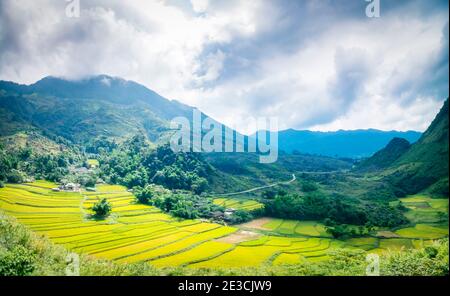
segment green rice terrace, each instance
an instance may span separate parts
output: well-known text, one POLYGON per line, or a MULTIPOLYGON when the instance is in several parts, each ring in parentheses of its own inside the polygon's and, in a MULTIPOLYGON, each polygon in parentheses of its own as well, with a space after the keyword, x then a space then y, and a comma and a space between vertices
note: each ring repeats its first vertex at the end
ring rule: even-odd
MULTIPOLYGON (((323 224, 313 221, 300 221, 266 218, 261 218, 236 226, 226 226, 201 220, 185 220, 174 218, 155 207, 136 203, 136 198, 122 186, 114 185, 98 185, 95 192, 86 191, 76 192, 57 192, 51 189, 57 184, 44 181, 38 181, 33 183, 19 184, 7 184, 0 191, 0 209, 34 231, 47 237, 56 244, 64 245, 68 249, 75 252, 124 263, 147 262, 157 267, 187 266, 192 268, 207 267, 216 268, 247 267, 264 265, 296 264, 306 261, 314 262, 327 260, 329 251, 341 248, 360 249, 373 253, 380 253, 390 249, 405 249, 422 247, 434 239, 448 237, 448 223, 442 223, 441 216, 448 214, 448 199, 434 199, 424 196, 414 196, 397 200, 411 210, 406 214, 412 223, 405 228, 395 229, 376 229, 376 235, 340 240, 332 238, 323 224), (101 198, 106 198, 112 205, 112 214, 104 220, 92 220, 92 206, 101 198)), ((230 208, 249 210, 260 208, 262 204, 252 200, 241 200, 234 198, 217 198, 214 203, 230 208)))

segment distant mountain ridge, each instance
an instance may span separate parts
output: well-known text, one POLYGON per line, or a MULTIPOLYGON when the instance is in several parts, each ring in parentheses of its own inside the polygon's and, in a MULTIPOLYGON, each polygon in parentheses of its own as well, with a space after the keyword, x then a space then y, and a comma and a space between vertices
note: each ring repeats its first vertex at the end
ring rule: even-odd
POLYGON ((360 130, 351 130, 349 131, 341 130, 333 132, 319 132, 313 131, 288 129, 279 132, 279 149, 289 153, 295 153, 295 152, 337 157, 360 158, 369 157, 379 150, 386 146, 393 138, 403 138, 412 143, 418 140, 421 136, 421 132, 411 131, 404 132, 396 131, 383 131, 374 129, 360 130))
MULTIPOLYGON (((0 135, 10 135, 25 128, 37 128, 78 143, 89 141, 94 138, 103 136, 120 140, 135 134, 144 134, 154 143, 167 142, 171 132, 170 119, 181 116, 191 118, 194 108, 173 100, 166 99, 148 88, 135 82, 105 75, 99 75, 77 80, 69 80, 48 76, 30 85, 23 85, 12 82, 0 81, 0 115, 7 120, 0 128, 0 135)), ((383 147, 394 137, 402 137, 413 143, 421 136, 419 132, 388 132, 373 130, 339 131, 335 132, 320 132, 287 130, 279 132, 279 149, 289 153, 295 152, 335 157, 346 157, 353 158, 368 157, 383 147)), ((209 117, 202 112, 202 118, 209 117)), ((248 138, 244 136, 246 143, 248 138)))

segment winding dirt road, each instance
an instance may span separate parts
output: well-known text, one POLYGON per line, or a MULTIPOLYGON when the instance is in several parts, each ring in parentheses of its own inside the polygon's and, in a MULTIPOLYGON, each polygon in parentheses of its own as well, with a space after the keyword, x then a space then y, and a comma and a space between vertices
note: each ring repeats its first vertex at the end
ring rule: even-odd
POLYGON ((213 194, 216 196, 230 196, 248 193, 264 189, 274 187, 279 185, 288 184, 289 184, 295 181, 296 179, 296 178, 295 174, 292 174, 292 179, 288 180, 290 181, 285 181, 277 182, 272 184, 256 187, 246 190, 237 192, 229 193, 217 194, 213 194))

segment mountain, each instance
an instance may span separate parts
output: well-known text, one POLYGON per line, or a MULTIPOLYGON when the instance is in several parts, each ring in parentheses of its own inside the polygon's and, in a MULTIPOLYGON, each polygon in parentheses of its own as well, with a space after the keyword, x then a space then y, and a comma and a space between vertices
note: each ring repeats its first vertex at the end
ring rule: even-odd
POLYGON ((279 149, 289 153, 294 153, 298 152, 328 156, 332 156, 352 158, 358 158, 369 157, 379 150, 386 146, 393 138, 403 138, 412 143, 418 140, 422 133, 411 131, 404 132, 394 131, 384 131, 372 129, 364 130, 357 130, 347 131, 341 130, 333 132, 317 132, 313 131, 289 129, 279 132, 279 149))
POLYGON ((404 153, 384 172, 385 178, 387 180, 396 187, 400 194, 414 194, 425 190, 434 195, 448 197, 449 193, 449 104, 448 97, 443 106, 431 124, 418 141, 414 144, 404 153))
POLYGON ((400 138, 395 137, 390 141, 386 147, 377 152, 371 157, 360 162, 357 166, 355 170, 359 172, 378 171, 389 167, 409 149, 411 145, 406 139, 400 138))
MULTIPOLYGON (((51 135, 60 136, 75 143, 85 143, 102 136, 120 141, 136 134, 144 133, 151 142, 158 143, 167 141, 171 132, 170 119, 181 116, 191 118, 194 108, 173 100, 169 100, 140 84, 120 78, 100 75, 78 80, 70 80, 53 77, 46 77, 30 85, 23 85, 12 82, 0 81, 0 115, 6 119, 0 128, 0 136, 11 135, 18 131, 40 129, 51 135)), ((335 132, 320 132, 287 130, 279 132, 279 149, 292 154, 296 152, 335 157, 347 157, 354 158, 367 157, 383 147, 394 137, 402 137, 413 143, 421 134, 417 132, 386 132, 374 130, 339 131, 335 132)), ((202 113, 203 119, 209 116, 202 113)), ((249 138, 243 137, 246 144, 249 138)))
MULTIPOLYGON (((33 165, 27 164, 27 167, 15 167, 24 178, 37 176, 57 180, 67 175, 64 171, 68 168, 64 165, 60 172, 54 173, 56 165, 41 173, 36 174, 42 164, 35 159, 54 165, 45 158, 50 156, 66 158, 73 168, 89 158, 104 159, 113 159, 114 167, 120 167, 117 171, 112 172, 109 181, 116 182, 132 187, 139 183, 138 180, 153 180, 154 167, 169 159, 174 158, 162 173, 167 180, 178 179, 201 184, 202 180, 196 177, 205 177, 209 183, 208 190, 219 192, 244 190, 252 187, 291 179, 293 171, 328 171, 347 170, 351 168, 352 162, 329 157, 302 155, 279 155, 278 162, 268 165, 260 164, 258 155, 246 153, 212 153, 178 158, 186 160, 175 161, 176 157, 169 153, 148 160, 139 159, 146 164, 139 164, 137 151, 132 158, 122 154, 166 143, 174 132, 170 127, 170 119, 181 116, 191 119, 195 109, 175 101, 168 100, 149 89, 134 82, 103 75, 75 81, 52 77, 47 77, 29 85, 23 85, 12 82, 0 81, 0 177, 1 171, 3 146, 4 163, 9 163, 8 155, 14 153, 21 154, 32 153, 33 165), (208 167, 208 173, 204 174, 188 171, 208 167), (153 176, 146 176, 150 171, 153 176), (215 168, 210 170, 210 164, 215 168)), ((248 148, 248 137, 243 136, 244 146, 248 148)), ((3 175, 6 181, 9 177, 10 171, 5 171, 3 175)), ((183 189, 190 187, 176 185, 172 188, 183 189)), ((209 116, 200 112, 202 120, 209 116)), ((73 174, 77 175, 78 171, 72 168, 73 174)), ((233 131, 235 141, 237 132, 233 131)))
POLYGON ((74 98, 80 100, 105 100, 111 103, 122 105, 126 105, 143 103, 152 108, 156 115, 168 120, 178 115, 185 114, 189 115, 193 111, 191 107, 182 104, 176 101, 170 101, 144 86, 132 81, 128 81, 121 78, 106 76, 108 75, 99 75, 88 78, 79 80, 67 80, 50 76, 44 78, 31 85, 21 85, 10 82, 0 81, 0 89, 13 91, 23 95, 37 93, 37 94, 61 98, 74 98))
MULTIPOLYGON (((135 82, 105 75, 101 75, 79 80, 69 80, 48 76, 30 85, 23 85, 6 81, 0 81, 0 115, 5 119, 0 128, 0 136, 8 136, 24 130, 42 130, 51 135, 63 137, 74 143, 81 144, 92 141, 97 138, 104 137, 115 140, 120 142, 137 134, 144 134, 148 140, 154 143, 166 143, 174 132, 170 127, 170 121, 178 116, 190 119, 192 128, 192 119, 194 108, 183 104, 175 100, 166 99, 155 92, 135 82)), ((215 124, 221 124, 207 115, 197 110, 200 115, 202 121, 209 117, 215 124)), ((202 130, 202 136, 208 131, 202 130)), ((232 131, 235 137, 239 133, 232 131)), ((223 125, 223 129, 229 128, 223 125)), ((248 137, 244 137, 245 143, 248 137)))
POLYGON ((137 83, 104 75, 100 75, 76 81, 72 81, 53 77, 46 77, 31 85, 22 85, 11 82, 0 81, 0 114, 9 120, 0 129, 0 135, 5 136, 26 129, 39 129, 53 135, 63 137, 75 143, 88 142, 94 138, 103 136, 116 139, 120 141, 133 135, 143 133, 150 141, 157 142, 167 139, 167 135, 170 131, 170 120, 175 117, 182 116, 191 118, 193 108, 175 101, 168 100, 149 89, 137 83))

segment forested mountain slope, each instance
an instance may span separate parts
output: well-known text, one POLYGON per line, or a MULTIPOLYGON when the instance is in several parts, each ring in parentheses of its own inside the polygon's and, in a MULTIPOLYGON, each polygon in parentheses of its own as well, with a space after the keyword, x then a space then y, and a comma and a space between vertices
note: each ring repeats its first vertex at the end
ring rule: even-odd
POLYGON ((384 169, 390 166, 410 148, 411 144, 405 139, 396 137, 389 142, 387 146, 382 149, 369 158, 364 160, 359 163, 355 170, 361 172, 376 171, 384 169))
POLYGON ((400 194, 414 194, 419 192, 425 190, 434 195, 448 197, 449 191, 448 175, 449 165, 449 122, 448 118, 449 114, 448 98, 439 112, 429 127, 424 133, 421 138, 402 154, 383 174, 390 183, 397 188, 400 194))

